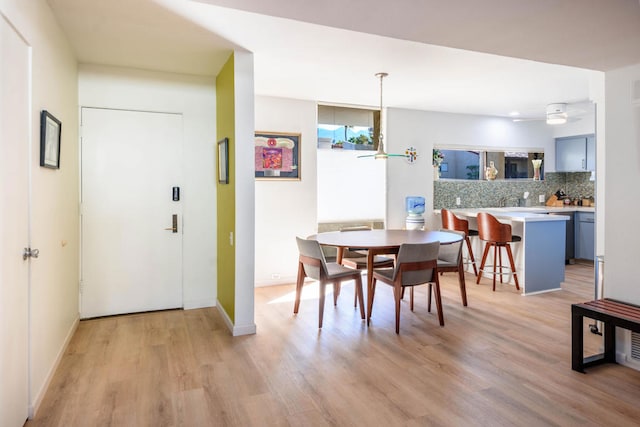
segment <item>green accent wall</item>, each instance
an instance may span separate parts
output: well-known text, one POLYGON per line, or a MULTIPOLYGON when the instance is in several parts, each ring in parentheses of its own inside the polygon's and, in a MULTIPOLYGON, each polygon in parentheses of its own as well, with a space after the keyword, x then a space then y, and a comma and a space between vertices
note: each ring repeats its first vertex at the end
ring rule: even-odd
MULTIPOLYGON (((235 111, 234 58, 233 53, 216 78, 216 118, 217 142, 225 137, 229 139, 229 184, 217 184, 217 299, 233 323, 235 320, 235 210, 235 111), (230 244, 230 232, 234 233, 234 245, 230 244)), ((218 151, 215 147, 216 159, 218 151)), ((218 175, 216 170, 216 183, 218 175)))

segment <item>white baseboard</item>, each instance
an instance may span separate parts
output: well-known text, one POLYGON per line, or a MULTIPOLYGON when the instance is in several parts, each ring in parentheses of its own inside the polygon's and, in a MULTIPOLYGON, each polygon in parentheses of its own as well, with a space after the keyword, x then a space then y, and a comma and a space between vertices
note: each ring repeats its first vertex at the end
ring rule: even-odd
POLYGON ((245 325, 234 325, 230 318, 224 309, 223 305, 218 301, 216 307, 222 316, 225 323, 230 332, 234 336, 248 335, 255 334, 257 329, 255 324, 245 325))
POLYGON ((33 419, 35 417, 38 410, 47 391, 55 373, 67 348, 79 325, 79 314, 74 321, 68 333, 60 350, 57 355, 55 360, 49 371, 41 388, 30 403, 28 410, 29 415, 29 419, 33 419))
POLYGON ((556 288, 545 290, 533 292, 523 293, 520 295, 525 296, 537 295, 546 293, 559 291, 563 289, 559 287, 560 288, 556 288))
POLYGON ((634 359, 629 355, 624 353, 618 352, 616 352, 616 361, 620 364, 636 370, 640 371, 640 362, 634 359))
POLYGON ((283 276, 276 279, 269 279, 257 281, 255 283, 255 288, 262 287, 275 286, 289 284, 296 284, 297 276, 283 276))
POLYGON ((214 299, 202 299, 204 300, 185 301, 183 304, 183 309, 185 310, 189 310, 193 309, 213 307, 216 306, 216 300, 214 299))

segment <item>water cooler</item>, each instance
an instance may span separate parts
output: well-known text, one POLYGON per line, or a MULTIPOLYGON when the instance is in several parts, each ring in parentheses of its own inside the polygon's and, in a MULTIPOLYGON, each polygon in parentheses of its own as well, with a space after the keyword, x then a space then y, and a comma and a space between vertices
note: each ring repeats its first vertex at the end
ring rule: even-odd
POLYGON ((407 215, 406 220, 406 230, 423 230, 425 222, 424 219, 423 214, 425 211, 425 198, 418 196, 408 196, 405 203, 407 215))

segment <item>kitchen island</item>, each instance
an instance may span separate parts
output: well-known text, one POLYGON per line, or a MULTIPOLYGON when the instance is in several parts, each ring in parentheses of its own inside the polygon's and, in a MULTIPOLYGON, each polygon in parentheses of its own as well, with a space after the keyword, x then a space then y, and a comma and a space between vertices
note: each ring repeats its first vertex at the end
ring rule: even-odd
MULTIPOLYGON (((547 215, 548 211, 545 207, 535 208, 493 208, 451 209, 458 216, 468 219, 470 228, 477 229, 476 217, 479 212, 488 212, 502 222, 510 223, 512 227, 512 234, 521 236, 522 241, 511 245, 513 250, 517 274, 523 295, 528 295, 545 292, 559 290, 565 277, 565 236, 566 230, 565 221, 569 220, 569 216, 559 215, 547 215)), ((473 250, 479 266, 484 243, 478 239, 472 239, 473 250)), ((491 252, 487 259, 487 265, 495 263, 491 252)), ((514 283, 512 276, 509 283, 514 283)))

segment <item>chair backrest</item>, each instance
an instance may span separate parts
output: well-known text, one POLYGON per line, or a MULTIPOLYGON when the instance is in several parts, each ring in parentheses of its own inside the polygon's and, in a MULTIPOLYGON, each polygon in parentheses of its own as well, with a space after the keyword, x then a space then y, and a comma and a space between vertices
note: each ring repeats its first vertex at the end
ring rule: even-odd
POLYGON ((450 230, 446 229, 442 229, 439 231, 451 233, 459 235, 462 239, 456 242, 449 244, 444 245, 440 245, 438 256, 438 260, 446 261, 444 262, 449 263, 457 265, 462 255, 462 249, 464 241, 465 233, 461 231, 450 230))
POLYGON ((469 234, 469 223, 467 220, 457 217, 454 213, 449 210, 443 208, 441 210, 441 214, 442 228, 448 230, 460 231, 465 233, 465 236, 469 234))
POLYGON ((508 224, 504 224, 499 221, 491 214, 485 212, 481 212, 477 214, 478 233, 480 239, 485 241, 504 242, 510 242, 512 239, 511 226, 508 224))
POLYGON ((300 260, 303 264, 306 276, 316 280, 320 280, 321 271, 325 274, 327 273, 326 262, 323 252, 320 245, 316 240, 306 239, 296 237, 298 247, 300 256, 300 260))
POLYGON ((355 226, 341 227, 340 230, 341 232, 356 231, 367 231, 372 229, 370 226, 366 225, 359 225, 355 226))
MULTIPOLYGON (((357 252, 359 250, 364 250, 364 248, 357 248, 345 248, 343 252, 343 258, 361 258, 367 255, 365 253, 357 252)), ((342 232, 361 231, 369 231, 373 229, 367 225, 357 225, 355 226, 343 227, 339 230, 342 232)))
POLYGON ((437 241, 432 243, 411 244, 407 243, 401 245, 399 251, 393 276, 394 281, 402 271, 402 279, 401 284, 404 286, 422 284, 434 281, 434 274, 436 270, 438 254, 441 242, 437 241))

